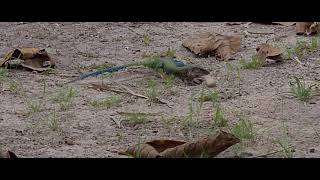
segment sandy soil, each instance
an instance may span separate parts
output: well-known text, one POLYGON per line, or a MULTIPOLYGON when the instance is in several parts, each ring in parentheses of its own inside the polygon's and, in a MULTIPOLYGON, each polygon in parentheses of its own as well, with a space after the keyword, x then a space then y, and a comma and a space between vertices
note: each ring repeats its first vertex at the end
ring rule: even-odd
MULTIPOLYGON (((148 83, 151 78, 156 82, 156 90, 160 90, 165 81, 151 71, 139 68, 131 69, 103 78, 91 78, 72 85, 78 92, 70 108, 62 111, 59 104, 51 100, 59 90, 58 85, 68 81, 84 72, 80 67, 96 64, 110 63, 119 65, 136 61, 147 55, 164 52, 169 48, 174 49, 178 57, 190 63, 202 66, 209 70, 217 83, 216 90, 222 94, 221 106, 228 123, 234 126, 239 120, 237 114, 241 114, 253 123, 256 134, 255 140, 247 144, 241 151, 231 148, 220 154, 219 157, 233 157, 241 152, 244 157, 254 157, 282 149, 274 142, 286 135, 292 147, 294 157, 320 157, 320 99, 314 96, 308 103, 303 103, 292 96, 289 92, 289 86, 293 76, 303 77, 306 81, 319 81, 320 66, 319 51, 303 56, 301 62, 306 62, 307 66, 302 67, 292 60, 255 70, 241 69, 240 73, 242 80, 240 84, 235 72, 227 73, 226 62, 218 61, 214 57, 204 58, 197 58, 180 44, 189 36, 197 32, 238 33, 243 35, 241 50, 235 54, 236 60, 227 62, 237 66, 241 57, 247 58, 253 55, 258 44, 268 41, 280 47, 294 45, 299 38, 311 41, 311 37, 297 37, 294 27, 275 25, 251 24, 248 29, 244 24, 230 26, 225 23, 193 23, 189 22, 147 23, 97 23, 93 22, 83 23, 2 23, 0 25, 0 53, 3 54, 17 47, 37 47, 46 49, 57 64, 56 70, 51 73, 37 73, 20 70, 9 70, 9 78, 19 83, 13 91, 9 82, 3 82, 0 87, 0 145, 2 149, 9 149, 21 157, 126 157, 118 154, 129 146, 144 141, 164 138, 193 141, 215 132, 211 127, 212 115, 215 109, 210 102, 205 102, 201 112, 194 121, 194 125, 187 131, 182 128, 182 117, 189 113, 189 104, 192 94, 198 95, 204 86, 188 86, 178 79, 174 80, 173 85, 169 90, 163 90, 160 98, 168 102, 169 106, 126 94, 107 91, 98 91, 88 87, 90 82, 108 82, 115 86, 125 85, 135 92, 146 95, 148 90, 148 83), (115 106, 98 108, 90 106, 91 100, 118 96, 122 101, 115 106), (126 117, 118 112, 135 112, 150 113, 146 117, 146 122, 138 124, 131 124, 126 121, 126 117), (41 112, 31 113, 30 102, 41 103, 41 112), (56 131, 47 123, 54 115, 58 123, 56 131), (258 32, 244 36, 244 31, 258 32), (114 121, 123 121, 120 128, 114 121), (44 93, 44 81, 48 84, 44 93), (146 36, 150 42, 146 45, 146 36), (284 130, 283 126, 287 127, 288 133, 284 130)), ((284 153, 278 152, 267 157, 285 157, 284 153)))

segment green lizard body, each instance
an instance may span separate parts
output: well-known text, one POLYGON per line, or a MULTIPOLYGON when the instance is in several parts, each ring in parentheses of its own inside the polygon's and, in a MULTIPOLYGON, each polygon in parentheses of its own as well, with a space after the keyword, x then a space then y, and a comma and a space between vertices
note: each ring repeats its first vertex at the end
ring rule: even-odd
POLYGON ((67 83, 72 83, 77 81, 82 80, 88 77, 95 76, 108 72, 111 73, 130 67, 135 66, 142 66, 155 70, 161 70, 166 73, 168 74, 172 74, 184 80, 192 81, 195 78, 205 75, 209 74, 209 72, 201 68, 195 66, 185 65, 183 62, 176 59, 170 58, 157 57, 154 57, 150 58, 146 58, 144 61, 140 62, 127 64, 125 65, 108 68, 85 74, 74 80, 67 83))

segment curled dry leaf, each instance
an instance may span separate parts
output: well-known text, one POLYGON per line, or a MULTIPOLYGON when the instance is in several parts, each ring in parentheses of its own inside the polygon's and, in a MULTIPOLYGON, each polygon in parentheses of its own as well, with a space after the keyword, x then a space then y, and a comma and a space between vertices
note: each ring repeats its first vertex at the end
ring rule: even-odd
POLYGON ((273 24, 277 24, 287 26, 292 26, 296 24, 296 22, 272 22, 273 24))
POLYGON ((243 22, 228 22, 225 24, 231 26, 236 25, 240 25, 245 23, 243 22))
POLYGON ((264 24, 276 24, 286 26, 294 26, 292 25, 296 24, 296 22, 257 22, 255 23, 264 24))
POLYGON ((169 140, 157 140, 138 145, 129 148, 125 153, 135 157, 148 158, 183 158, 188 157, 193 158, 197 158, 201 157, 205 155, 208 157, 214 157, 231 146, 240 142, 240 140, 233 135, 229 133, 223 131, 219 131, 216 135, 205 138, 200 140, 196 142, 189 142, 169 140))
POLYGON ((9 159, 17 158, 17 156, 15 155, 16 154, 11 151, 6 151, 8 152, 3 153, 5 152, 0 152, 0 158, 11 158, 9 159))
POLYGON ((15 67, 19 67, 19 66, 27 68, 32 70, 41 72, 46 70, 50 67, 54 67, 56 65, 55 64, 49 56, 46 50, 45 49, 33 48, 23 48, 19 49, 16 49, 6 54, 6 55, 3 60, 0 60, 0 66, 15 67))
POLYGON ((320 24, 317 22, 297 22, 296 25, 296 33, 299 35, 305 35, 303 34, 309 35, 317 33, 320 31, 320 24))
POLYGON ((270 45, 266 43, 262 43, 264 44, 260 44, 256 49, 257 53, 257 56, 258 60, 264 64, 265 63, 267 58, 273 60, 277 61, 281 61, 282 60, 281 55, 284 51, 281 49, 273 47, 270 45))
POLYGON ((220 60, 226 60, 230 59, 232 55, 240 49, 241 45, 241 39, 240 35, 232 35, 228 36, 215 33, 210 33, 206 32, 208 33, 203 33, 197 34, 191 37, 184 41, 182 45, 193 52, 193 53, 197 55, 197 56, 204 57, 211 55, 215 56, 220 60))

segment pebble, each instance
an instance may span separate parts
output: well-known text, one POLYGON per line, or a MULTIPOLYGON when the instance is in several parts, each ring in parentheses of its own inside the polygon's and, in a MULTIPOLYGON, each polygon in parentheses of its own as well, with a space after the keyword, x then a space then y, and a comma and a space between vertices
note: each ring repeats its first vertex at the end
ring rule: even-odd
POLYGON ((207 87, 216 87, 216 83, 214 79, 210 76, 205 76, 203 77, 206 83, 207 87))

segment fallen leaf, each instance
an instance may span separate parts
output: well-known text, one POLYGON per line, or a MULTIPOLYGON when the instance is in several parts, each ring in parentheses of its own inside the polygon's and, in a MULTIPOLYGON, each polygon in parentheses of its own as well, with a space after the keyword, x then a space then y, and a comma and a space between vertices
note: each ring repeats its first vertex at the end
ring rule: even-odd
POLYGON ((297 22, 296 25, 296 33, 299 35, 305 35, 303 34, 309 35, 317 33, 320 31, 320 27, 318 22, 297 22))
POLYGON ((168 158, 183 158, 187 157, 192 158, 199 158, 203 156, 210 157, 214 157, 225 150, 231 146, 240 142, 240 140, 233 135, 229 133, 222 131, 221 131, 214 136, 213 136, 206 138, 203 139, 196 142, 186 143, 182 145, 172 148, 170 148, 166 150, 161 153, 161 157, 168 158))
POLYGON ((287 26, 292 26, 296 24, 296 22, 272 22, 273 24, 277 24, 287 26))
POLYGON ((256 49, 257 53, 257 57, 262 63, 266 63, 265 62, 267 58, 272 60, 281 61, 281 55, 284 51, 281 49, 273 47, 270 45, 266 43, 262 43, 264 44, 260 44, 256 49))
POLYGON ((130 155, 135 157, 148 158, 182 158, 189 157, 193 158, 197 157, 201 157, 205 155, 208 157, 214 157, 231 146, 241 141, 233 135, 229 133, 223 131, 219 131, 216 135, 204 138, 196 142, 189 142, 170 140, 156 140, 142 144, 137 145, 129 148, 124 154, 130 155))
POLYGON ((242 22, 227 22, 226 25, 231 26, 236 25, 240 25, 245 23, 242 22))
POLYGON ((228 36, 215 33, 211 33, 205 32, 207 33, 203 33, 197 34, 189 38, 182 43, 183 46, 190 50, 195 54, 200 57, 212 55, 217 57, 220 60, 226 60, 230 59, 232 55, 240 49, 241 45, 241 37, 238 35, 232 35, 228 36))
POLYGON ((14 65, 15 66, 21 66, 32 70, 41 72, 55 66, 55 64, 49 56, 45 49, 33 48, 22 48, 20 49, 16 49, 6 54, 6 55, 3 60, 0 60, 0 66, 6 66, 11 67, 13 62, 16 60, 21 60, 20 62, 14 65))
POLYGON ((254 23, 265 24, 271 24, 269 25, 274 24, 275 24, 287 26, 293 26, 293 25, 297 23, 295 22, 256 22, 254 23))
POLYGON ((9 159, 17 158, 17 156, 11 151, 7 151, 6 153, 0 152, 0 158, 11 158, 9 159))
POLYGON ((124 154, 130 155, 137 158, 156 158, 160 157, 159 152, 152 146, 148 144, 140 144, 129 148, 128 149, 124 154))

